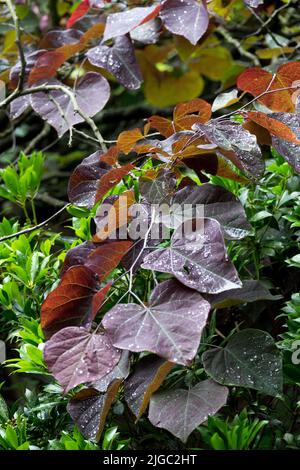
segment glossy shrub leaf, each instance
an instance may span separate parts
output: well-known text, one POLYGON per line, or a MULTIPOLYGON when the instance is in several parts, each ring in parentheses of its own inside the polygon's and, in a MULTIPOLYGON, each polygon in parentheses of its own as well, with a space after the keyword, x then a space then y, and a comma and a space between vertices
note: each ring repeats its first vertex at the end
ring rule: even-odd
POLYGON ((107 192, 115 186, 126 176, 134 169, 134 166, 130 163, 120 167, 111 169, 106 173, 100 176, 96 193, 95 198, 95 202, 100 201, 104 197, 107 192))
POLYGON ((127 10, 122 12, 114 13, 108 16, 105 29, 104 36, 104 41, 115 37, 124 35, 132 31, 139 26, 144 24, 156 17, 158 14, 160 9, 160 5, 155 5, 147 7, 138 7, 127 10))
POLYGON ((218 293, 227 290, 240 287, 241 285, 237 272, 227 256, 220 224, 215 219, 203 218, 185 222, 180 226, 176 230, 172 236, 170 247, 156 250, 145 257, 142 267, 145 269, 150 269, 155 271, 171 273, 181 282, 187 286, 204 293, 218 293))
POLYGON ((152 293, 149 307, 133 304, 119 304, 112 308, 103 318, 103 324, 114 345, 119 348, 136 352, 147 351, 152 352, 172 362, 183 364, 189 364, 196 354, 199 344, 202 331, 206 323, 209 311, 209 304, 202 298, 200 294, 185 287, 173 280, 169 280, 158 285, 152 293))
POLYGON ((126 154, 128 154, 134 147, 136 143, 140 140, 144 138, 143 134, 141 133, 140 129, 136 128, 131 130, 121 132, 118 137, 117 144, 118 149, 126 154))
POLYGON ((131 410, 138 420, 145 411, 149 403, 151 396, 157 391, 167 375, 172 368, 173 364, 155 356, 150 355, 141 359, 137 365, 134 371, 125 382, 124 390, 125 394, 125 399, 131 410))
POLYGON ((112 46, 100 45, 87 51, 87 56, 91 64, 105 69, 113 75, 125 87, 132 90, 137 89, 141 86, 142 78, 140 69, 136 59, 133 44, 128 36, 118 36, 112 46))
POLYGON ((31 71, 29 77, 29 85, 32 85, 42 80, 49 79, 55 76, 57 71, 61 65, 65 62, 67 58, 64 53, 57 50, 53 50, 51 51, 47 51, 40 55, 35 63, 34 67, 31 71))
POLYGON ((130 32, 130 36, 132 40, 139 42, 143 44, 153 44, 157 42, 162 31, 161 22, 159 18, 155 18, 146 22, 134 29, 130 32))
POLYGON ((163 4, 160 13, 160 17, 165 27, 174 34, 183 36, 187 39, 194 45, 198 42, 199 39, 203 36, 207 29, 209 21, 209 19, 205 0, 195 1, 197 0, 166 0, 163 4))
POLYGON ((97 248, 96 244, 90 241, 86 241, 86 242, 80 244, 73 248, 69 249, 64 260, 64 262, 61 274, 64 274, 67 270, 73 266, 79 265, 83 265, 86 259, 91 252, 97 248))
POLYGON ((187 186, 176 193, 172 200, 172 204, 177 207, 178 217, 176 220, 176 209, 171 220, 173 228, 178 228, 177 220, 180 225, 180 217, 184 210, 187 217, 193 218, 193 212, 197 214, 197 209, 200 210, 199 216, 216 219, 220 224, 223 230, 225 238, 232 239, 240 239, 249 234, 251 227, 246 218, 246 214, 240 201, 229 191, 219 186, 207 183, 200 186, 187 186), (187 205, 191 205, 191 209, 187 210, 187 205))
POLYGON ((127 378, 129 374, 130 364, 130 355, 129 351, 122 350, 121 357, 118 363, 111 372, 106 375, 101 379, 91 383, 90 386, 91 386, 100 392, 106 392, 109 386, 114 380, 119 379, 123 380, 127 378))
POLYGON ((112 345, 109 338, 106 334, 101 334, 91 333, 83 327, 67 327, 58 332, 46 343, 44 351, 44 359, 50 371, 63 388, 65 393, 80 384, 100 379, 110 372, 118 362, 122 353, 112 345))
POLYGON ((110 282, 105 286, 95 293, 92 300, 92 319, 94 319, 98 312, 101 308, 111 287, 112 283, 110 282))
MULTIPOLYGON (((276 136, 272 136, 272 145, 286 160, 294 169, 298 173, 300 173, 300 147, 299 145, 280 138, 276 136)), ((276 119, 288 126, 300 140, 300 119, 298 114, 284 113, 274 113, 270 115, 276 119)))
POLYGON ((250 329, 245 329, 231 337, 224 348, 216 348, 206 351, 202 357, 204 367, 206 372, 215 380, 220 383, 227 385, 247 387, 255 389, 263 393, 274 396, 281 393, 282 387, 282 368, 281 353, 277 348, 274 339, 266 332, 260 330, 250 329))
POLYGON ((238 289, 234 289, 222 292, 222 293, 211 295, 205 295, 206 300, 210 302, 212 308, 220 309, 229 307, 235 305, 263 300, 277 300, 282 297, 279 295, 272 295, 269 291, 260 281, 252 280, 247 280, 243 282, 242 287, 238 289))
POLYGON ((115 398, 122 380, 115 380, 110 385, 106 393, 101 394, 93 388, 84 389, 77 393, 68 404, 67 409, 72 418, 85 438, 93 441, 98 442, 103 431, 106 419, 112 403, 115 398))
MULTIPOLYGON (((72 127, 77 124, 85 120, 79 113, 75 112, 69 96, 61 90, 51 90, 48 94, 43 92, 35 93, 31 95, 31 104, 34 111, 55 128, 60 137, 72 127)), ((93 116, 103 108, 109 99, 110 93, 110 88, 106 79, 97 73, 93 72, 89 72, 79 80, 75 89, 74 94, 80 109, 85 112, 88 116, 93 116)), ((48 85, 62 85, 59 81, 52 79, 47 82, 48 85)))
POLYGON ((92 299, 97 289, 98 281, 95 275, 91 270, 84 266, 73 266, 63 275, 60 284, 53 291, 49 293, 42 305, 41 312, 41 325, 46 336, 49 337, 54 333, 67 326, 73 325, 88 324, 92 317, 91 307, 92 299))
POLYGON ((190 434, 202 423, 206 421, 209 416, 213 416, 216 412, 226 404, 228 393, 228 389, 218 384, 211 380, 204 380, 188 390, 182 389, 176 389, 159 392, 153 395, 150 400, 149 417, 150 422, 155 426, 167 430, 184 442, 186 442, 190 434))
POLYGON ((246 173, 249 177, 256 178, 262 176, 264 169, 264 160, 263 162, 261 151, 257 143, 256 137, 240 125, 229 121, 215 121, 210 124, 204 125, 197 125, 205 135, 209 141, 216 144, 221 150, 225 157, 232 161, 233 164, 246 173))

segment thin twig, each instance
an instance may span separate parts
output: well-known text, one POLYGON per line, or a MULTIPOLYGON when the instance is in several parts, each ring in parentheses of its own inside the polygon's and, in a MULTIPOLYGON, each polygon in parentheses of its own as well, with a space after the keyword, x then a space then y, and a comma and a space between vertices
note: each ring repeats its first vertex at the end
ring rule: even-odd
POLYGON ((54 214, 50 217, 44 221, 32 227, 27 228, 13 234, 7 235, 3 237, 0 238, 0 242, 2 242, 12 238, 17 237, 21 235, 26 234, 41 228, 46 225, 52 220, 58 216, 61 213, 69 206, 70 206, 70 203, 68 203, 54 214))
POLYGON ((46 121, 41 131, 31 140, 25 149, 24 152, 26 154, 30 153, 42 139, 48 135, 51 129, 51 127, 46 121))

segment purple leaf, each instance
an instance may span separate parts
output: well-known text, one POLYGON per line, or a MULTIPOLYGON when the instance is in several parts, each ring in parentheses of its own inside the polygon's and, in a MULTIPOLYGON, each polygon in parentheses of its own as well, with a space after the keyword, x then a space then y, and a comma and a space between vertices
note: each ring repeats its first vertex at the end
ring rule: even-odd
MULTIPOLYGON (((272 145, 282 156, 294 169, 298 173, 300 173, 300 145, 285 140, 278 137, 272 136, 272 145)), ((280 121, 288 126, 294 133, 299 140, 300 138, 300 118, 299 114, 283 113, 273 113, 269 115, 269 116, 280 121)))
POLYGON ((145 198, 148 203, 153 204, 157 204, 166 203, 170 202, 171 196, 174 192, 176 185, 176 177, 174 173, 168 170, 162 169, 152 178, 145 176, 141 176, 139 179, 139 190, 141 195, 145 198))
POLYGON ((253 329, 245 329, 231 337, 224 348, 215 348, 207 351, 202 355, 202 359, 205 370, 213 379, 222 384, 252 388, 269 395, 275 396, 282 391, 282 366, 281 353, 277 348, 274 340, 270 334, 264 331, 253 329))
MULTIPOLYGON (((22 115, 25 110, 30 106, 30 96, 26 95, 16 98, 10 105, 10 115, 12 119, 15 119, 22 115)), ((43 55, 47 51, 44 49, 42 49, 29 54, 25 56, 26 63, 24 79, 25 87, 26 89, 26 83, 31 70, 34 66, 39 56, 43 55)), ((20 71, 21 71, 21 62, 17 62, 17 64, 13 66, 10 72, 10 85, 15 88, 18 84, 20 71)))
POLYGON ((75 169, 70 178, 68 188, 69 201, 78 206, 83 206, 89 208, 93 207, 98 187, 99 179, 109 171, 110 167, 108 164, 101 161, 102 152, 97 151, 82 161, 75 169))
POLYGON ((174 435, 184 442, 186 442, 191 432, 201 424, 206 421, 208 417, 213 415, 226 404, 228 393, 228 388, 219 385, 211 380, 206 380, 199 383, 189 390, 181 389, 176 389, 159 392, 153 395, 150 400, 149 419, 154 426, 168 430, 174 435))
POLYGON ((143 44, 153 44, 157 42, 161 33, 162 28, 161 27, 161 22, 159 18, 154 19, 149 21, 139 26, 130 32, 130 36, 132 40, 137 41, 143 44))
POLYGON ((91 64, 105 69, 117 78, 117 80, 125 87, 132 90, 140 88, 142 80, 141 72, 137 62, 133 45, 128 36, 120 36, 116 38, 113 46, 100 45, 91 49, 87 52, 87 56, 91 64))
POLYGON ((65 273, 67 270, 73 266, 79 265, 83 265, 89 255, 93 251, 97 248, 96 244, 90 241, 87 241, 73 248, 69 249, 64 260, 63 268, 62 269, 61 275, 65 273))
MULTIPOLYGON (((84 119, 78 112, 74 113, 74 107, 69 96, 61 90, 53 90, 46 93, 42 92, 31 94, 31 104, 34 111, 55 128, 60 137, 72 127, 80 122, 84 122, 84 119)), ((84 77, 80 79, 74 91, 70 89, 73 92, 80 109, 89 116, 94 116, 97 112, 101 111, 109 99, 110 93, 110 88, 106 79, 99 74, 94 72, 88 72, 84 77)), ((46 82, 40 82, 39 85, 63 85, 57 79, 52 79, 46 82)))
POLYGON ((65 393, 76 386, 85 382, 99 380, 111 371, 119 361, 121 353, 111 344, 110 340, 106 334, 99 334, 91 333, 84 328, 80 327, 68 327, 61 330, 57 333, 46 343, 44 351, 44 359, 50 370, 56 379, 62 386, 65 393))
POLYGON ((114 380, 119 379, 126 379, 129 374, 130 364, 129 358, 130 354, 129 351, 122 351, 120 360, 113 370, 102 378, 101 379, 91 383, 90 386, 100 392, 106 392, 109 386, 114 380))
POLYGON ((142 415, 147 407, 152 394, 158 389, 173 366, 173 364, 155 356, 150 355, 143 358, 139 361, 134 371, 126 381, 124 387, 125 399, 129 407, 138 420, 142 415))
POLYGON ((251 229, 251 225, 247 221, 244 209, 239 200, 229 191, 217 185, 207 183, 200 186, 187 186, 176 193, 172 200, 172 204, 174 204, 175 211, 171 220, 173 228, 177 228, 180 223, 182 213, 192 219, 193 212, 199 216, 216 219, 220 224, 224 232, 224 237, 228 239, 240 239, 246 236, 251 229), (183 205, 191 205, 189 209, 183 205))
POLYGON ((280 299, 282 297, 278 295, 273 296, 264 286, 261 282, 254 280, 245 280, 241 288, 225 291, 218 294, 208 295, 204 296, 206 300, 210 303, 212 308, 220 309, 225 308, 243 303, 253 302, 261 300, 268 300, 272 301, 280 299))
POLYGON ((105 423, 106 418, 112 403, 118 391, 121 381, 117 380, 110 384, 109 388, 105 394, 101 394, 92 388, 82 390, 76 394, 68 404, 67 409, 72 418, 85 438, 96 442, 100 439, 105 423))
POLYGON ((166 0, 163 4, 160 12, 160 16, 166 28, 174 34, 183 36, 188 39, 194 46, 206 31, 209 23, 209 18, 206 6, 206 1, 204 0, 196 1, 198 0, 166 0))
POLYGON ((107 19, 106 26, 103 37, 104 41, 119 36, 125 35, 148 21, 152 20, 154 18, 158 15, 160 9, 160 5, 155 5, 148 7, 138 7, 128 10, 121 12, 116 13, 109 15, 107 19))
POLYGON ((206 323, 209 311, 209 304, 202 298, 200 294, 181 285, 174 280, 168 280, 158 285, 152 293, 149 307, 133 304, 119 304, 112 308, 103 318, 103 324, 114 345, 119 348, 137 352, 150 351, 172 362, 182 364, 189 364, 196 355, 202 331, 206 323))
POLYGON ((54 29, 46 33, 40 42, 39 46, 46 49, 56 49, 62 46, 71 44, 75 44, 79 42, 83 34, 82 32, 76 29, 70 28, 72 29, 54 29))
POLYGON ((171 273, 181 282, 187 286, 204 293, 217 293, 231 289, 237 288, 241 286, 241 282, 235 269, 227 256, 220 224, 215 219, 203 218, 185 222, 179 227, 176 230, 172 236, 170 247, 156 250, 145 257, 142 267, 145 269, 149 269, 161 272, 171 273))
POLYGON ((217 145, 220 149, 224 151, 224 156, 230 160, 240 169, 253 178, 258 178, 263 175, 265 166, 262 157, 261 151, 257 143, 256 137, 239 124, 229 121, 213 121, 209 124, 204 125, 196 123, 195 128, 203 132, 209 141, 217 145))

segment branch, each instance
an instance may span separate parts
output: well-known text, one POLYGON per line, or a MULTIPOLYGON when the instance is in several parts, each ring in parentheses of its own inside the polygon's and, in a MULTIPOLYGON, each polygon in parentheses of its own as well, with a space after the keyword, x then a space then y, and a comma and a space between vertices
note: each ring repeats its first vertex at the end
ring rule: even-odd
POLYGON ((225 39, 228 43, 234 45, 239 52, 241 56, 247 57, 249 59, 257 66, 260 66, 260 62, 258 58, 253 54, 245 50, 242 46, 240 41, 231 36, 231 34, 224 28, 225 27, 219 26, 217 30, 225 39))
POLYGON ((17 87, 14 91, 11 96, 14 94, 18 95, 19 92, 23 90, 25 78, 26 63, 21 36, 21 31, 18 17, 15 9, 11 0, 5 0, 5 4, 6 3, 12 18, 16 32, 16 42, 18 49, 19 53, 19 57, 21 64, 21 68, 19 76, 19 81, 17 87))
POLYGON ((21 235, 29 233, 40 228, 41 228, 46 225, 52 220, 58 216, 61 213, 69 206, 70 206, 70 203, 68 203, 54 214, 46 220, 32 227, 27 228, 13 234, 8 235, 0 238, 0 242, 2 242, 12 238, 17 237, 21 235))

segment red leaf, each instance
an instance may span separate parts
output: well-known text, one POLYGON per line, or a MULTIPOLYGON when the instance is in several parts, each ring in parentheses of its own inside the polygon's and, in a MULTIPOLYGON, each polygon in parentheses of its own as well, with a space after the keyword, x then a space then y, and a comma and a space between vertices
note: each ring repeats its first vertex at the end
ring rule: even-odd
POLYGON ((96 203, 103 198, 106 193, 120 182, 124 176, 128 175, 128 173, 134 169, 134 165, 128 164, 118 168, 114 168, 109 171, 100 178, 98 183, 98 187, 95 200, 96 203))
POLYGON ((85 15, 89 10, 90 9, 89 0, 83 0, 74 11, 69 19, 67 23, 67 28, 71 28, 73 24, 85 15))
POLYGON ((291 142, 296 144, 300 144, 300 142, 294 133, 288 126, 281 122, 276 119, 270 117, 266 114, 261 112, 248 112, 247 117, 252 121, 267 129, 270 133, 270 134, 280 138, 291 142))
POLYGON ((102 306, 104 302, 106 295, 110 289, 112 285, 112 282, 111 282, 101 289, 93 296, 92 305, 92 318, 93 320, 102 306))
POLYGON ((55 76, 58 69, 65 61, 67 59, 63 53, 58 51, 47 51, 38 58, 33 69, 31 71, 29 75, 28 83, 30 85, 41 80, 47 79, 51 78, 55 76))
POLYGON ((84 266, 73 266, 64 274, 60 283, 47 297, 42 305, 41 314, 41 325, 46 336, 49 337, 54 333, 67 326, 83 324, 84 320, 88 321, 89 309, 92 299, 96 291, 98 283, 96 276, 91 270, 84 266))
POLYGON ((290 62, 280 66, 277 71, 275 79, 271 73, 257 67, 248 69, 241 73, 237 81, 238 88, 251 94, 255 97, 259 97, 258 100, 270 109, 276 111, 289 112, 293 112, 295 108, 295 104, 292 99, 292 95, 295 90, 292 87, 292 83, 300 79, 300 62, 290 62), (278 91, 275 90, 291 87, 290 89, 278 91))
POLYGON ((132 245, 132 241, 126 240, 122 241, 115 241, 108 243, 102 244, 91 253, 87 258, 84 264, 92 271, 98 274, 100 281, 103 281, 110 273, 120 262, 123 257, 132 245))

